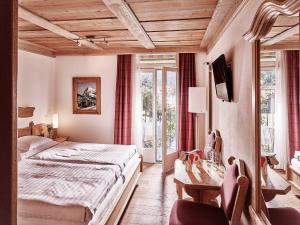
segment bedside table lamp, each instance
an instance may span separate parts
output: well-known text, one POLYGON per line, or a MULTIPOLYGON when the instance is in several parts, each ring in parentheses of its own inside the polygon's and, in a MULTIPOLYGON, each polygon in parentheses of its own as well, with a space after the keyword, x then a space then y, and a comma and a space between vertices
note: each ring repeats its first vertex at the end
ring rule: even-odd
POLYGON ((206 87, 189 87, 188 109, 188 112, 197 114, 196 115, 196 148, 199 149, 200 149, 199 137, 199 130, 200 126, 199 121, 200 113, 204 113, 205 114, 207 109, 207 105, 206 100, 207 100, 206 91, 206 87))
POLYGON ((53 114, 52 117, 52 121, 53 135, 53 139, 57 138, 58 128, 58 114, 56 113, 57 114, 53 114))

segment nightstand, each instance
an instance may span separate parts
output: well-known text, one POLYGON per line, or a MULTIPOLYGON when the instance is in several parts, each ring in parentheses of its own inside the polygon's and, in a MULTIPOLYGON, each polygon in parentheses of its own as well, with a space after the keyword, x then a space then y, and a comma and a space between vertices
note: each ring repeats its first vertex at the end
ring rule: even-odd
POLYGON ((61 143, 68 140, 70 138, 67 136, 61 136, 63 137, 58 137, 54 139, 53 140, 61 143))

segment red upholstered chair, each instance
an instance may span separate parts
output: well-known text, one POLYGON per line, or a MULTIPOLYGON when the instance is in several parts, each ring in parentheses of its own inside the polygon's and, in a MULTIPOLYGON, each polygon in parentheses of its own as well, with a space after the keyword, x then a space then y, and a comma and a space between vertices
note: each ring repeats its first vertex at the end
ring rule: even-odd
POLYGON ((234 162, 227 168, 223 183, 221 189, 221 208, 208 205, 200 203, 193 202, 185 200, 177 200, 174 204, 171 212, 169 225, 224 225, 228 224, 232 225, 236 225, 240 224, 240 220, 241 214, 243 210, 248 187, 249 181, 245 174, 244 162, 241 160, 237 160, 234 162))
POLYGON ((267 208, 265 203, 263 195, 261 195, 262 201, 262 208, 265 218, 266 225, 299 225, 300 223, 300 213, 295 209, 290 207, 274 208, 267 208))

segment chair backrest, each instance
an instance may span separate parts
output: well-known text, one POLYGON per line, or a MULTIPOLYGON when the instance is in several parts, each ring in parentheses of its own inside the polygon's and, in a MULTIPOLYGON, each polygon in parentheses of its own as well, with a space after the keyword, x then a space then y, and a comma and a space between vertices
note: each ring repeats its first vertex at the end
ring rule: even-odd
POLYGON ((235 160, 232 156, 229 162, 230 166, 227 168, 224 179, 221 189, 221 204, 227 218, 230 224, 231 225, 236 225, 240 224, 240 220, 242 212, 243 211, 246 197, 249 183, 249 181, 245 173, 245 166, 243 160, 235 160))
POLYGON ((262 218, 266 225, 271 225, 269 212, 267 207, 262 191, 261 193, 261 204, 262 218))

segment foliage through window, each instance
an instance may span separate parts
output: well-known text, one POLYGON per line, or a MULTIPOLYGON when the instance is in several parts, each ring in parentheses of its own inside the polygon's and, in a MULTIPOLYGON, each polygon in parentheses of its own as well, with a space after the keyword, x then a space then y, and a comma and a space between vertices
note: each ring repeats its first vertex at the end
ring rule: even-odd
POLYGON ((173 152, 177 150, 177 98, 177 72, 172 70, 164 72, 163 67, 169 67, 174 68, 176 65, 176 54, 147 54, 139 56, 138 64, 140 69, 140 82, 142 102, 143 140, 143 148, 148 149, 155 150, 155 155, 156 161, 162 161, 163 133, 165 133, 166 137, 166 144, 167 152, 173 152), (166 120, 166 131, 163 132, 163 109, 165 110, 166 120), (163 100, 165 97, 165 106, 163 106, 163 100), (165 96, 163 96, 163 88, 165 91, 165 96))
MULTIPOLYGON (((276 59, 274 54, 268 57, 270 58, 265 59, 262 63, 260 79, 261 91, 260 103, 261 107, 261 151, 266 154, 274 152, 274 146, 275 124, 275 98, 276 84, 275 61, 276 59)), ((264 57, 261 58, 264 59, 264 57)))

